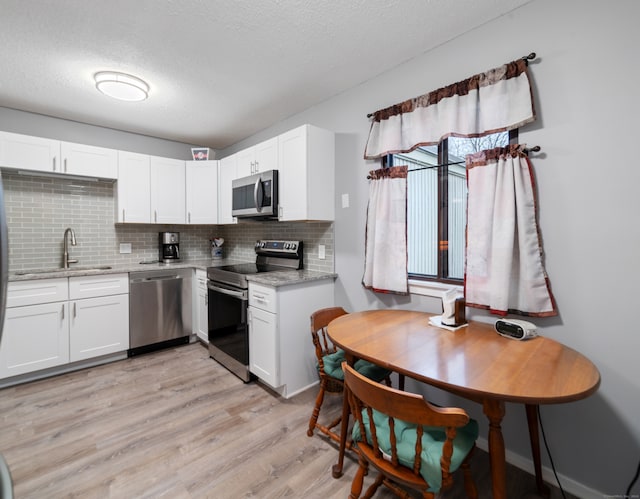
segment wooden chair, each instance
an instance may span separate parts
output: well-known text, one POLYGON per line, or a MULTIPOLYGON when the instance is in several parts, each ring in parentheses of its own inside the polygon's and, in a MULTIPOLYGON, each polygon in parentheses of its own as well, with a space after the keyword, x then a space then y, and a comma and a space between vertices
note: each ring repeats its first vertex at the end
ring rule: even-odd
POLYGON ((420 395, 404 392, 375 383, 358 373, 345 362, 343 368, 345 379, 345 393, 356 422, 352 434, 359 453, 359 467, 352 483, 350 499, 359 499, 363 486, 363 480, 370 464, 380 472, 363 497, 370 498, 382 483, 403 498, 412 497, 404 489, 409 488, 420 492, 424 498, 434 498, 436 493, 451 487, 453 480, 452 474, 459 466, 463 469, 466 495, 471 498, 477 498, 477 491, 470 472, 469 462, 478 434, 477 422, 470 419, 464 410, 456 408, 441 408, 433 406, 420 395))
MULTIPOLYGON (((310 329, 317 359, 317 366, 320 379, 320 387, 309 423, 307 434, 310 438, 316 429, 336 442, 340 443, 340 435, 333 430, 341 423, 341 415, 326 425, 318 423, 319 414, 326 393, 343 395, 344 377, 341 365, 344 358, 344 352, 335 347, 328 336, 326 328, 331 321, 348 313, 341 307, 331 307, 318 310, 310 315, 310 329)), ((367 376, 378 381, 385 380, 390 387, 389 371, 362 360, 358 360, 355 368, 367 376)), ((347 442, 347 448, 351 448, 351 443, 347 442)))

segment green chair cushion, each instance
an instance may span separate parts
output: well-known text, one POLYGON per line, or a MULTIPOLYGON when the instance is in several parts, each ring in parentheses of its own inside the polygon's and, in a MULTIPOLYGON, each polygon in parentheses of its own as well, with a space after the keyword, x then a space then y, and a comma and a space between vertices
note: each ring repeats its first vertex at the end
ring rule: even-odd
MULTIPOLYGON (((327 375, 335 379, 344 381, 344 374, 341 367, 341 363, 345 360, 345 352, 339 349, 334 353, 323 356, 323 360, 324 370, 327 375)), ((360 359, 355 362, 354 367, 357 372, 368 378, 377 382, 381 381, 390 374, 390 371, 369 362, 360 359)))
MULTIPOLYGON (((425 426, 422 441, 421 465, 420 474, 430 486, 429 491, 435 493, 440 490, 442 483, 442 476, 440 462, 442 451, 446 438, 445 429, 441 427, 429 427, 425 426)), ((412 469, 415 453, 415 447, 417 435, 416 430, 417 425, 396 419, 395 424, 396 446, 400 464, 412 469)), ((453 441, 453 451, 450 468, 451 473, 457 470, 473 447, 478 435, 478 422, 471 419, 467 425, 457 429, 456 436, 453 441)), ((373 415, 379 447, 387 455, 391 456, 390 432, 388 416, 373 409, 373 415)), ((365 425, 367 442, 372 443, 367 412, 363 410, 363 421, 365 425)), ((359 424, 355 424, 352 433, 353 441, 362 441, 359 424)))

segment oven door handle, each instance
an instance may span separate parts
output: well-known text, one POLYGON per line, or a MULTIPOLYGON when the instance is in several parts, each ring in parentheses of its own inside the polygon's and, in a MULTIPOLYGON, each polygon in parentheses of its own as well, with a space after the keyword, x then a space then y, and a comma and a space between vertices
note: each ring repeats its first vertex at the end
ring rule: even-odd
POLYGON ((207 286, 208 289, 219 293, 228 295, 243 300, 247 300, 246 291, 236 291, 216 286, 214 284, 208 283, 207 286))

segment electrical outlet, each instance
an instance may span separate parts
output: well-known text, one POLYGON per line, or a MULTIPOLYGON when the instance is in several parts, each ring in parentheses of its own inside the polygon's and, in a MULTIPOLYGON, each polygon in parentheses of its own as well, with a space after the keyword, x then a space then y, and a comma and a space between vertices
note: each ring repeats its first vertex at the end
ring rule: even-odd
POLYGON ((319 245, 318 248, 318 258, 320 259, 324 259, 326 258, 325 249, 325 245, 319 245))
POLYGON ((120 254, 131 254, 132 252, 132 247, 131 243, 120 243, 120 247, 119 250, 120 254))

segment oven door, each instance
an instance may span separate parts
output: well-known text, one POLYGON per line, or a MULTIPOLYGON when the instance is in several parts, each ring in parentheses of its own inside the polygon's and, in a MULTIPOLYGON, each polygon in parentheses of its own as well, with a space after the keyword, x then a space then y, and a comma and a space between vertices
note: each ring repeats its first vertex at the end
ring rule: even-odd
POLYGON ((248 291, 211 281, 207 283, 208 291, 208 335, 210 356, 246 382, 250 380, 249 363, 248 326, 247 320, 248 291))

